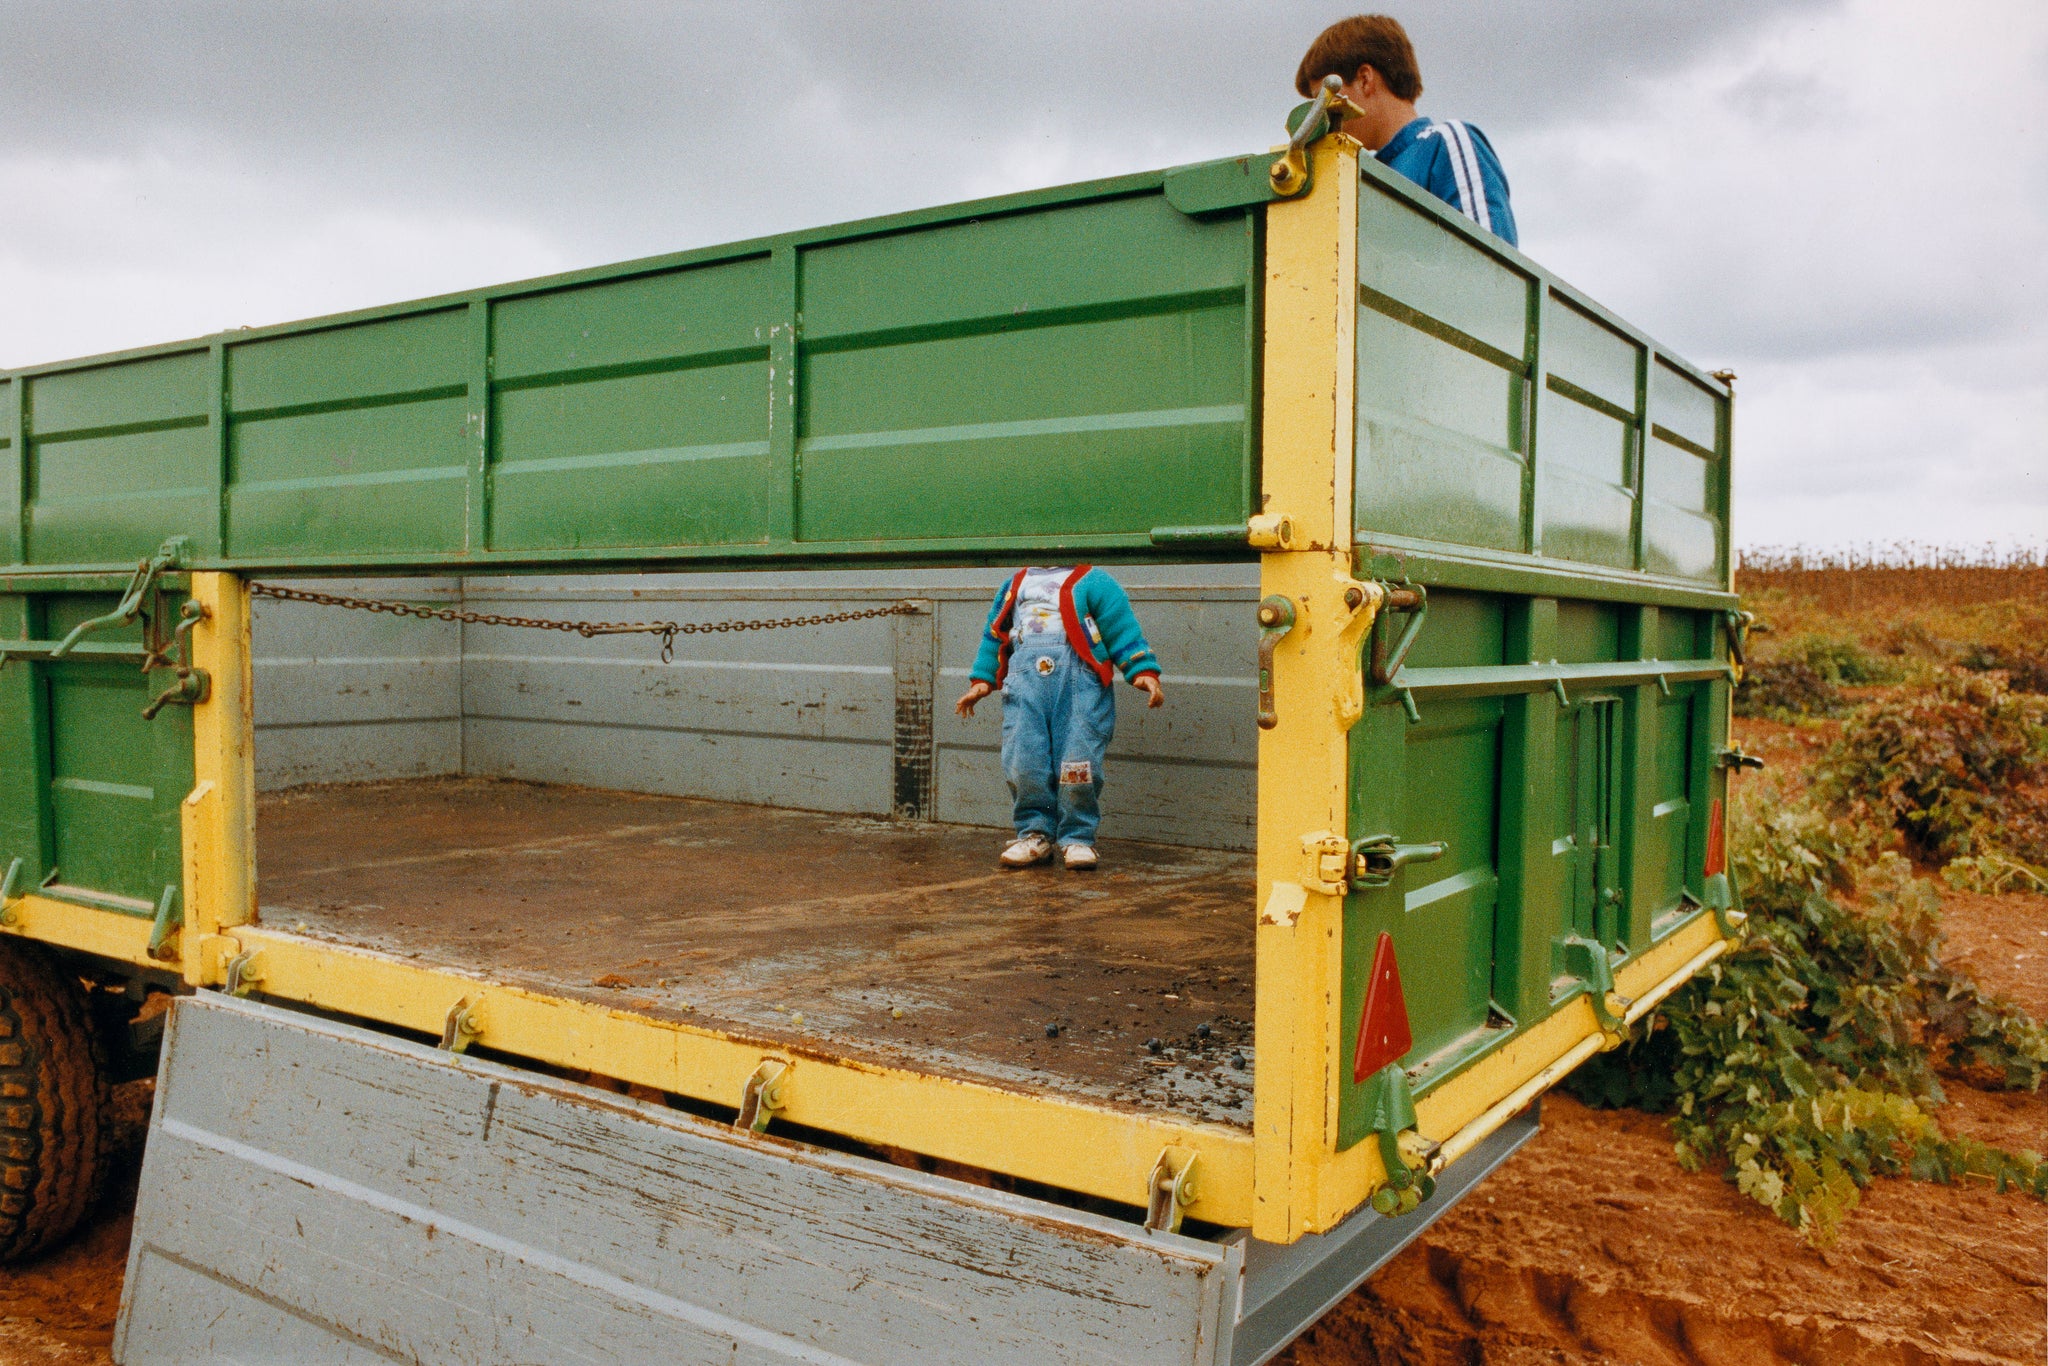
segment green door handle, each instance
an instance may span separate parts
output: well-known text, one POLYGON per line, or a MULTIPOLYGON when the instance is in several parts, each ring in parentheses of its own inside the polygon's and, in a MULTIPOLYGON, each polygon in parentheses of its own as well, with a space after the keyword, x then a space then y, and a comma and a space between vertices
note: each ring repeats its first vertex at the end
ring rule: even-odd
POLYGON ((1355 842, 1352 847, 1352 887, 1359 889, 1388 887, 1406 865, 1439 860, 1448 852, 1448 844, 1442 841, 1410 844, 1397 843, 1391 836, 1377 836, 1355 842))

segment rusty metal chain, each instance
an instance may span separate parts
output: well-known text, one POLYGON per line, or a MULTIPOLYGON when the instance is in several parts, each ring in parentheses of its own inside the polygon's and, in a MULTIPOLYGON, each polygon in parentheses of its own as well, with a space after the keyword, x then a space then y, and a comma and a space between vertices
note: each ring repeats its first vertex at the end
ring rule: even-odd
POLYGON ((429 606, 401 601, 366 599, 252 582, 248 586, 252 596, 449 622, 569 632, 588 638, 610 635, 647 634, 662 637, 662 662, 671 662, 676 636, 685 635, 794 628, 918 613, 921 609, 911 602, 897 602, 881 608, 793 617, 707 622, 601 622, 522 617, 429 606))

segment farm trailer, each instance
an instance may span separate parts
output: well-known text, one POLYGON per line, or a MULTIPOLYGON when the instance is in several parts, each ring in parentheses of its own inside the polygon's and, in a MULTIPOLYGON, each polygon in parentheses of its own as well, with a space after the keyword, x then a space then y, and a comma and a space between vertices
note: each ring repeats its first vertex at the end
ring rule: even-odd
MULTIPOLYGON (((124 1362, 218 1359, 1259 1361, 1278 1350, 1535 1131, 1534 1102, 1721 951, 1736 912, 1718 866, 1730 680, 1740 660, 1727 545, 1730 391, 1360 154, 1341 134, 1296 149, 927 211, 0 376, 0 1240, 16 1257, 46 1246, 76 1219, 97 1177, 107 1080, 154 1057, 131 1019, 144 996, 171 994, 117 1344, 124 1362), (1175 844, 1122 843, 1092 880, 995 875, 992 836, 917 818, 994 777, 992 747, 933 706, 938 662, 972 645, 981 591, 818 632, 816 667, 883 642, 892 697, 791 699, 811 674, 749 684, 818 715, 883 712, 881 819, 872 795, 809 804, 715 744, 715 758, 584 764, 576 735, 479 776, 259 791, 252 590, 367 575, 428 610, 606 570, 614 600, 707 572, 777 571, 759 596, 860 598, 795 572, 1087 562, 1203 566, 1236 587, 1164 646, 1174 705, 1126 720, 1124 774, 1154 763, 1167 816, 1190 802, 1174 745, 1215 748, 1213 827, 1120 817, 1175 844)), ((684 666, 743 637, 683 635, 676 664, 614 669, 608 706, 657 729, 684 666)), ((520 655, 501 621, 458 623, 488 669, 523 669, 507 695, 539 689, 571 656, 520 655)), ((315 656, 364 618, 281 602, 315 656)), ((717 740, 749 706, 719 691, 672 702, 717 740)), ((390 676, 329 688, 403 710, 390 676)))

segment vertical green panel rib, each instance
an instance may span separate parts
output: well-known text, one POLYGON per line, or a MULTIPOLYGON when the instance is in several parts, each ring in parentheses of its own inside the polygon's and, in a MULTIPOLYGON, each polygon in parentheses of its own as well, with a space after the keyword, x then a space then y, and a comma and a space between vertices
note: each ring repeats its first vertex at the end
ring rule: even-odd
MULTIPOLYGON (((1621 769, 1623 906, 1626 912, 1620 935, 1632 954, 1647 947, 1661 882, 1658 873, 1660 862, 1654 811, 1657 797, 1657 748, 1660 732, 1660 690, 1651 684, 1625 689, 1622 720, 1621 769)), ((1655 657, 1660 636, 1659 609, 1652 605, 1623 610, 1622 657, 1645 660, 1655 657)))
POLYGON ((1549 363, 1546 356, 1545 340, 1553 304, 1548 284, 1538 277, 1529 283, 1534 296, 1531 308, 1527 352, 1530 358, 1525 409, 1528 430, 1524 443, 1525 454, 1522 493, 1522 551, 1538 553, 1543 547, 1542 515, 1539 496, 1541 451, 1540 444, 1543 439, 1543 414, 1546 405, 1555 401, 1548 393, 1549 363))
POLYGON ((1637 422, 1633 438, 1634 456, 1634 484, 1637 494, 1632 533, 1633 558, 1631 566, 1640 572, 1647 563, 1646 529, 1642 503, 1643 472, 1648 456, 1652 434, 1652 390, 1658 355, 1655 349, 1646 347, 1641 358, 1636 401, 1637 422))
MULTIPOLYGON (((43 788, 46 761, 38 674, 32 665, 18 663, 10 668, 0 668, 0 871, 12 858, 21 857, 31 886, 38 884, 46 874, 47 824, 43 788)), ((35 635, 32 600, 23 594, 0 597, 0 638, 28 638, 35 635)))
POLYGON ((208 382, 207 411, 208 428, 213 441, 211 508, 213 513, 211 545, 195 546, 194 550, 207 555, 224 555, 229 533, 227 522, 229 514, 228 483, 231 476, 230 409, 228 390, 228 370, 227 347, 224 340, 216 339, 209 348, 210 377, 208 382))
POLYGON ((479 298, 470 302, 467 332, 468 361, 467 388, 467 490, 464 513, 464 549, 473 554, 490 548, 490 492, 489 449, 491 430, 491 315, 489 299, 479 298))
POLYGON ((25 396, 28 385, 24 377, 16 376, 7 382, 4 395, 0 397, 0 433, 9 441, 1 466, 8 484, 0 495, 0 506, 6 513, 4 525, 0 525, 0 551, 5 553, 8 563, 21 563, 24 559, 26 507, 29 473, 25 415, 25 396))
MULTIPOLYGON (((1522 1024, 1529 1024, 1549 1011, 1553 948, 1562 898, 1551 853, 1551 821, 1556 785, 1557 703, 1550 691, 1515 694, 1506 699, 1502 748, 1500 846, 1501 912, 1495 964, 1495 995, 1522 1024)), ((1556 599, 1534 598, 1517 601, 1510 614, 1507 651, 1508 663, 1546 661, 1556 656, 1556 599)))
POLYGON ((803 492, 798 450, 800 383, 801 290, 802 254, 794 245, 777 247, 772 256, 773 280, 769 343, 769 470, 773 486, 768 502, 767 540, 786 544, 795 540, 799 523, 797 503, 803 492))

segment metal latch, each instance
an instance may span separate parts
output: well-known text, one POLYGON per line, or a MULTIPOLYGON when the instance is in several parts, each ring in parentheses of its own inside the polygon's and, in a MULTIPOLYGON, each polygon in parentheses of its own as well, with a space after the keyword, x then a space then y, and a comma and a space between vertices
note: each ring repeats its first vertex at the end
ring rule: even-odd
POLYGON ((1327 896, 1342 896, 1350 889, 1347 871, 1352 847, 1341 837, 1322 830, 1304 836, 1302 842, 1305 855, 1305 874, 1302 885, 1308 891, 1327 896))
POLYGON ((1402 869, 1412 863, 1430 862, 1442 858, 1448 851, 1448 843, 1441 841, 1410 844, 1397 843, 1392 835, 1379 835, 1354 842, 1350 847, 1350 887, 1361 890, 1387 887, 1391 885, 1402 869))
POLYGON ((1755 623, 1755 615, 1749 611, 1729 610, 1722 615, 1728 639, 1730 653, 1734 666, 1734 681, 1740 683, 1747 670, 1746 655, 1747 638, 1755 623))
POLYGON ((229 959, 225 969, 223 991, 230 996, 245 995, 252 985, 262 980, 263 973, 258 950, 249 949, 238 952, 229 959))
POLYGON ((175 536, 165 540, 154 555, 139 562, 115 609, 109 613, 80 622, 51 650, 48 657, 53 660, 69 654, 73 647, 88 634, 132 622, 141 611, 143 600, 159 574, 176 566, 184 550, 186 537, 175 536))
POLYGON ((1296 622, 1295 602, 1283 595, 1271 595, 1262 600, 1258 608, 1258 619, 1261 629, 1258 650, 1258 700, 1257 723, 1261 729, 1273 729, 1278 721, 1274 697, 1274 654, 1279 641, 1291 631, 1296 622))
POLYGON ((1384 584, 1387 592, 1383 610, 1407 613, 1407 619, 1403 630, 1390 649, 1377 621, 1373 632, 1370 677, 1376 686, 1395 685, 1405 714, 1410 724, 1418 724, 1421 718, 1412 690, 1395 684, 1395 680, 1424 624, 1428 611, 1426 590, 1419 584, 1384 584))
POLYGON ((1163 1149, 1150 1174, 1147 1185, 1148 1197, 1144 1228, 1154 1232, 1178 1232, 1182 1224, 1186 1208, 1196 1196, 1193 1174, 1199 1156, 1195 1150, 1170 1145, 1163 1149))
POLYGON ((466 996, 457 1000, 447 1013, 438 1048, 453 1053, 462 1053, 482 1033, 482 1002, 466 996))
POLYGON ((766 1131, 773 1113, 784 1108, 790 1064, 780 1059, 763 1059, 745 1083, 734 1127, 757 1134, 766 1131))
POLYGON ((1734 771, 1749 769, 1761 770, 1766 766, 1766 762, 1762 757, 1749 754, 1738 744, 1717 751, 1716 761, 1719 766, 1734 771))
POLYGON ((1273 191, 1279 196, 1293 196, 1305 190, 1308 184, 1307 147, 1331 129, 1333 117, 1340 120, 1359 116, 1364 112, 1342 95, 1343 79, 1332 73, 1325 77, 1313 100, 1298 110, 1299 121, 1292 121, 1291 136, 1284 153, 1268 168, 1273 191))
POLYGON ((152 701, 141 713, 143 719, 152 720, 163 707, 172 703, 195 705, 205 702, 210 694, 210 677, 204 669, 194 667, 191 662, 190 634, 199 622, 210 616, 209 608, 196 600, 187 600, 181 610, 179 623, 173 632, 173 642, 178 656, 173 664, 177 681, 152 701))

